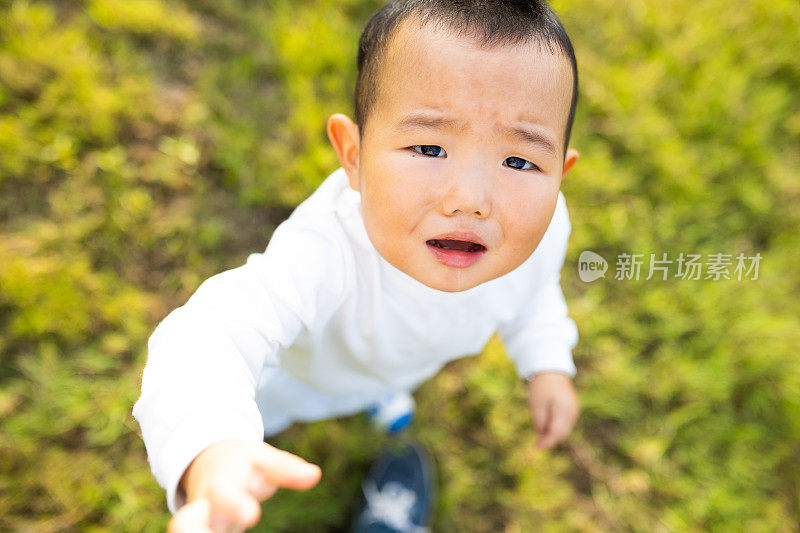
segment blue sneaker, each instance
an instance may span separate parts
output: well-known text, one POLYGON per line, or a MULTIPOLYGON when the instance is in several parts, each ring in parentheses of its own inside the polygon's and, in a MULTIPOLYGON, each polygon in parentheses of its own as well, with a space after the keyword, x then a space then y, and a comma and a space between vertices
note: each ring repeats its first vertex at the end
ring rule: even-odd
POLYGON ((413 397, 407 392, 393 392, 386 395, 379 401, 368 409, 368 415, 373 424, 380 429, 391 434, 397 434, 408 428, 412 424, 415 405, 413 397))
POLYGON ((433 465, 429 455, 420 443, 407 443, 397 447, 391 448, 381 454, 372 467, 367 477, 362 484, 362 497, 352 529, 352 533, 426 533, 430 531, 429 526, 432 513, 435 486, 433 465))

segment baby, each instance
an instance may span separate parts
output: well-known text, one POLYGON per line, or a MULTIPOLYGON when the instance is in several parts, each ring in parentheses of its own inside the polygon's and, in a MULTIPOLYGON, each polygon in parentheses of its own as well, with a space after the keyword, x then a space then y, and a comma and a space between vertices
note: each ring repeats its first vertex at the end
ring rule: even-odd
POLYGON ((295 421, 310 421, 357 413, 391 395, 407 395, 451 360, 479 352, 494 333, 499 332, 508 354, 528 384, 529 405, 542 449, 566 439, 580 410, 570 378, 576 373, 570 352, 578 337, 558 283, 571 227, 559 185, 578 159, 578 152, 567 148, 577 97, 577 72, 572 44, 557 17, 544 2, 535 0, 394 0, 371 18, 360 40, 355 121, 339 113, 328 118, 327 132, 341 166, 275 231, 264 254, 251 254, 245 265, 207 279, 184 306, 172 312, 152 334, 140 397, 134 408, 155 477, 166 490, 172 531, 227 531, 253 526, 260 517, 259 503, 281 487, 304 490, 318 483, 321 469, 262 441, 295 421))

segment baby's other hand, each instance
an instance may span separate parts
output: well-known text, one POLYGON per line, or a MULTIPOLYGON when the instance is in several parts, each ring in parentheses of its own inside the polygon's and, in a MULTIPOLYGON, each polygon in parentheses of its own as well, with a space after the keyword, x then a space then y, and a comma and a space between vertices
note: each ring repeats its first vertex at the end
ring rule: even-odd
POLYGON ((528 382, 528 401, 534 425, 539 436, 537 447, 541 449, 552 447, 562 441, 569 435, 577 420, 580 409, 579 402, 570 377, 564 374, 556 372, 544 372, 538 374, 528 382))
POLYGON ((317 484, 321 475, 319 467, 305 461, 299 457, 266 444, 234 440, 227 440, 215 444, 207 448, 197 456, 184 473, 181 484, 186 493, 187 503, 176 512, 169 524, 168 533, 221 533, 240 532, 258 523, 261 513, 260 502, 269 498, 281 487, 297 490, 306 490, 317 484))

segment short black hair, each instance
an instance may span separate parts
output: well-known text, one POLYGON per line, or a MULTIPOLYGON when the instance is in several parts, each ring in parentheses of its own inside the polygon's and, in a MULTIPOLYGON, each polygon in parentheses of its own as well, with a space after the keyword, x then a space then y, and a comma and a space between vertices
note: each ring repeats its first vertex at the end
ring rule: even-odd
POLYGON ((578 99, 578 82, 577 63, 571 41, 559 18, 544 0, 391 0, 375 13, 367 24, 360 38, 357 61, 358 71, 355 95, 355 119, 362 133, 368 116, 377 98, 379 83, 379 65, 391 38, 401 23, 412 16, 418 18, 421 26, 430 23, 441 25, 454 32, 477 38, 482 45, 491 46, 523 43, 532 40, 548 47, 554 54, 557 48, 564 54, 571 64, 573 79, 572 99, 564 137, 564 150, 568 145, 578 99))

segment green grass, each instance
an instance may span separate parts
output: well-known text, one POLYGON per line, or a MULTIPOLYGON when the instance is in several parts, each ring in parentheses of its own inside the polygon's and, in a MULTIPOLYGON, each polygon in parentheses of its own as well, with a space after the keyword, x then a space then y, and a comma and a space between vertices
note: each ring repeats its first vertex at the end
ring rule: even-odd
MULTIPOLYGON (((583 156, 563 185, 574 226, 562 284, 582 337, 575 353, 583 415, 568 442, 551 451, 537 452, 521 383, 495 340, 477 357, 455 362, 417 392, 418 416, 412 432, 435 452, 439 481, 436 531, 704 531, 791 532, 800 524, 800 304, 795 296, 800 289, 800 89, 800 5, 790 0, 737 2, 575 0, 555 4, 576 46, 581 78, 581 100, 571 143, 583 156), (614 261, 620 253, 763 254, 758 281, 614 280, 614 261), (587 285, 577 278, 577 256, 588 248, 610 260, 607 277, 587 285)), ((241 264, 249 253, 263 249, 272 230, 337 165, 323 128, 329 113, 351 110, 356 42, 362 26, 379 1, 112 0, 0 1, 0 531, 163 531, 169 518, 130 411, 138 393, 148 337, 156 323, 212 274, 241 264)), ((361 416, 294 427, 270 442, 322 465, 324 482, 308 493, 281 492, 266 504, 259 531, 335 531, 346 527, 361 476, 385 440, 361 416)))

